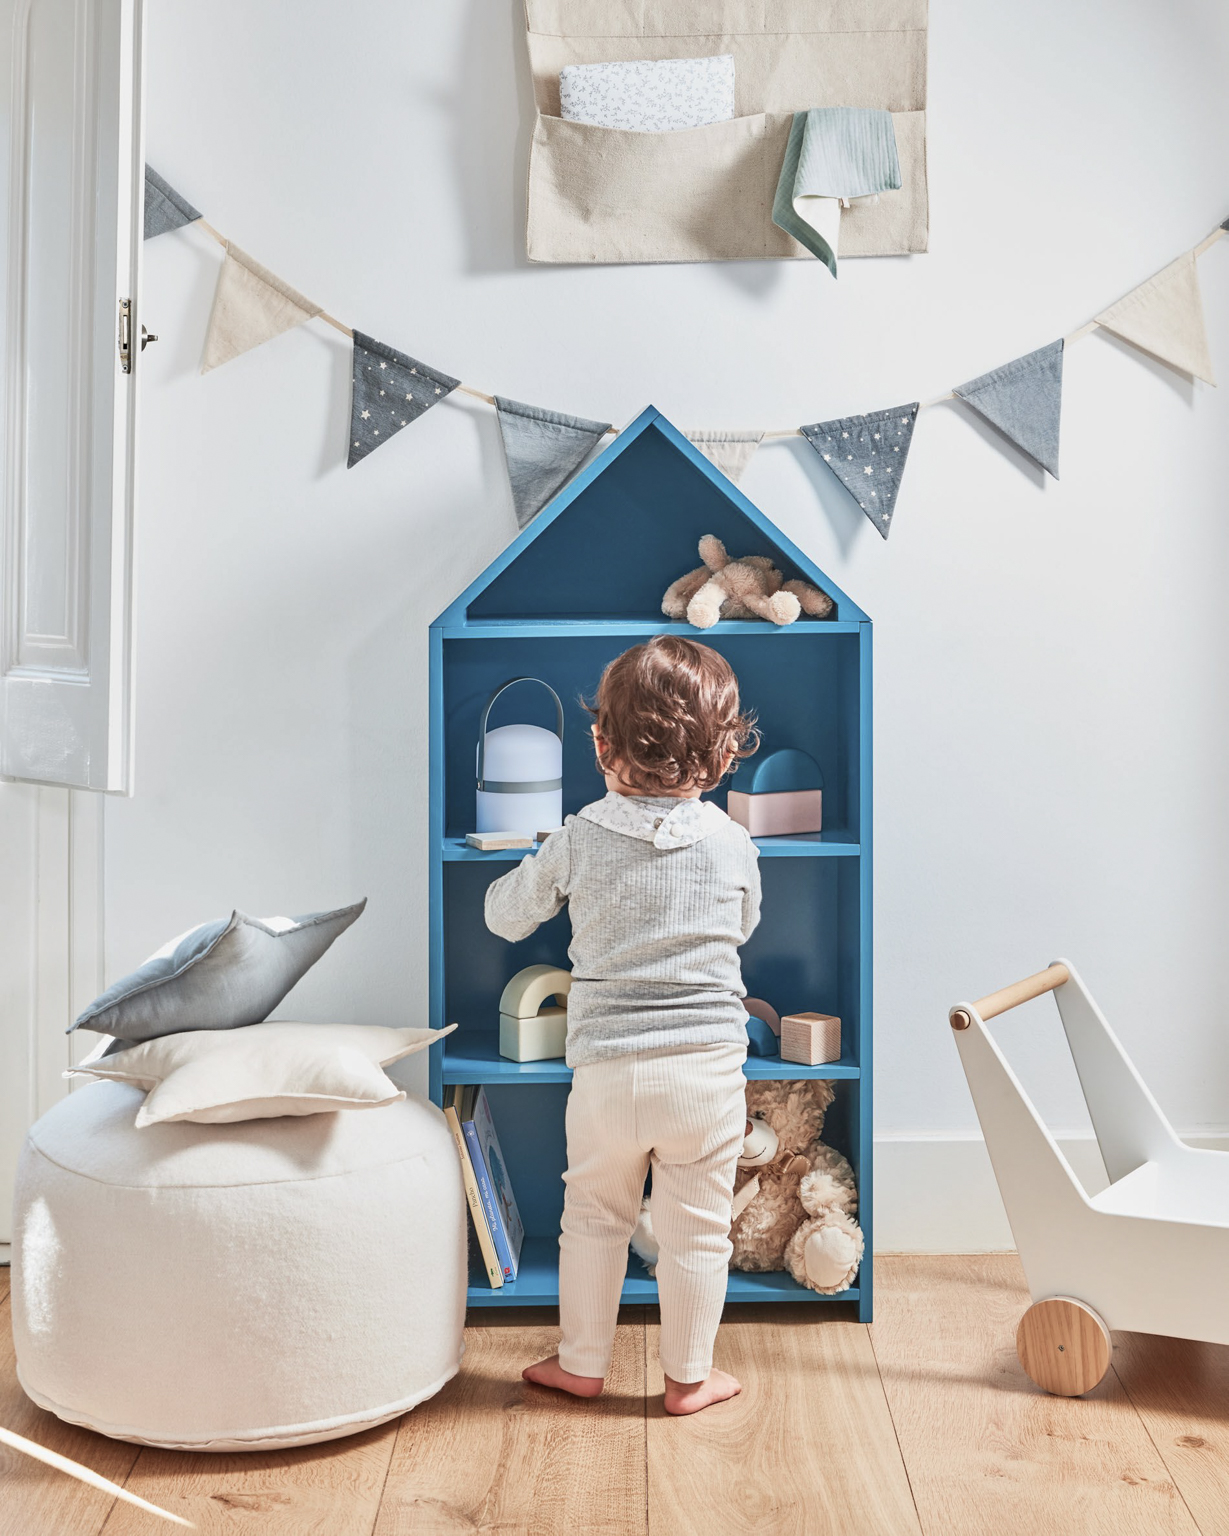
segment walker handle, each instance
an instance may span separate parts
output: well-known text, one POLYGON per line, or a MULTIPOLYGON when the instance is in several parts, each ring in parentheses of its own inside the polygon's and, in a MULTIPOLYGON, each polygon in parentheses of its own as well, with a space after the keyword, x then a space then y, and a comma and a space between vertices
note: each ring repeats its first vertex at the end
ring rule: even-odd
MULTIPOLYGON (((1070 980, 1068 968, 1059 962, 1044 970, 995 992, 972 1005, 983 1022, 1054 989, 1070 980)), ((957 1007, 951 1010, 949 1020, 953 1029, 962 1030, 970 1027, 972 1020, 967 1008, 957 1007)))

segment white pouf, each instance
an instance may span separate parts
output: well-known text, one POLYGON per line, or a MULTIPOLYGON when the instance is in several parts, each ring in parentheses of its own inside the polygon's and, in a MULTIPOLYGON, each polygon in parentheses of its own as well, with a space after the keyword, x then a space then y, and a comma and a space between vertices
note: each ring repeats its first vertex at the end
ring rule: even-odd
POLYGON ((458 1158, 445 1119, 434 1106, 413 1097, 382 1108, 216 1125, 173 1123, 134 1129, 141 1089, 98 1081, 70 1094, 31 1128, 18 1173, 12 1279, 12 1318, 20 1382, 34 1402, 63 1419, 121 1439, 165 1447, 218 1451, 306 1444, 345 1435, 390 1419, 435 1394, 459 1370, 465 1309, 466 1212, 458 1158))

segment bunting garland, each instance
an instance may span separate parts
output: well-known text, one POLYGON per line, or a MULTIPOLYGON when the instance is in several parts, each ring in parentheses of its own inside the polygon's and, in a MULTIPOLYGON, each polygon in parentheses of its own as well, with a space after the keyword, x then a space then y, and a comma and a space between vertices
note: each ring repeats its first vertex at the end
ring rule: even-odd
POLYGON ((320 314, 322 308, 301 295, 230 242, 225 242, 226 257, 220 273, 207 333, 201 371, 207 372, 320 314))
POLYGON ((351 430, 347 465, 349 469, 456 389, 461 382, 355 330, 353 340, 351 430))
MULTIPOLYGON (((1064 358, 1067 346, 1101 327, 1188 377, 1215 384, 1195 259, 1229 233, 1228 217, 1204 239, 1075 332, 983 374, 934 399, 784 430, 694 429, 684 435, 727 478, 737 484, 762 440, 803 437, 824 461, 884 540, 890 531, 918 412, 952 398, 963 401, 1051 476, 1057 480, 1064 358)), ((225 249, 206 337, 201 372, 207 372, 317 316, 353 340, 352 401, 347 466, 351 468, 456 390, 496 409, 518 527, 523 529, 580 468, 612 426, 483 392, 374 338, 352 330, 221 236, 175 188, 146 166, 144 233, 146 239, 195 224, 225 249)))
POLYGON ((1095 322, 1180 372, 1215 385, 1194 255, 1189 250, 1097 317, 1095 322))
POLYGON ((1058 467, 1064 339, 1062 339, 955 388, 953 393, 971 406, 1052 477, 1058 479, 1058 467))
POLYGON ((752 457, 765 435, 764 430, 728 430, 697 429, 688 431, 683 435, 733 483, 738 484, 752 457))
POLYGON ((144 220, 144 239, 150 239, 200 220, 202 215, 150 167, 146 165, 145 174, 144 220))
POLYGON ((799 430, 849 492, 882 537, 887 540, 920 403, 916 402, 886 410, 805 426, 799 430))
POLYGON ((539 408, 496 395, 495 400, 518 528, 524 528, 578 469, 604 435, 611 430, 610 425, 539 408))

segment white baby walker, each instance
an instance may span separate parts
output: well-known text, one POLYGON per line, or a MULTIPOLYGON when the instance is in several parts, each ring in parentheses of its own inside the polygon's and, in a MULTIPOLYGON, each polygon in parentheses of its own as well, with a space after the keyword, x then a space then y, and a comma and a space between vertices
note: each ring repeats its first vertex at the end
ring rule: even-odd
POLYGON ((961 1003, 950 1009, 950 1021, 1033 1300, 1018 1328, 1017 1349, 1023 1369, 1038 1386, 1052 1393, 1075 1397, 1092 1389, 1109 1369, 1111 1328, 1229 1344, 1229 1153, 1192 1148, 1179 1140, 1075 970, 1067 961, 1056 961, 1045 970, 974 1003, 961 1003), (1046 992, 1054 994, 1110 1183, 1106 1191, 1089 1198, 986 1027, 986 1021, 1046 992))

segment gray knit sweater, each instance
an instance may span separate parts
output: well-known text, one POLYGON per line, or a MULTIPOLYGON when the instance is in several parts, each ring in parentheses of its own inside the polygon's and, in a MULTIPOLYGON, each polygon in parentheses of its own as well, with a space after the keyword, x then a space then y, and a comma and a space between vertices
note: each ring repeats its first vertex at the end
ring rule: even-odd
POLYGON ((508 941, 521 941, 568 904, 572 930, 569 950, 573 979, 568 1005, 567 1064, 574 1067, 638 1051, 697 1044, 746 1042, 746 1015, 740 1001, 745 994, 737 951, 758 923, 760 904, 758 852, 746 831, 709 802, 611 794, 572 817, 538 851, 489 886, 484 904, 487 927, 508 941))

